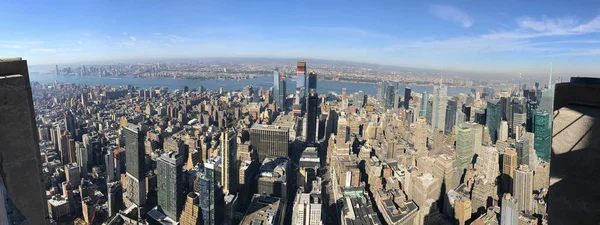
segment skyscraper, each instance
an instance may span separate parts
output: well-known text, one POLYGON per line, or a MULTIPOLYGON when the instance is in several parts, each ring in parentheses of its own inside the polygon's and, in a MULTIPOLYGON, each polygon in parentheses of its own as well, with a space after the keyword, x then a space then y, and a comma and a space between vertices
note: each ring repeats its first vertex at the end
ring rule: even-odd
POLYGON ((233 193, 237 192, 238 175, 237 164, 237 146, 236 133, 233 131, 225 131, 221 133, 221 146, 222 172, 222 178, 221 183, 223 186, 223 192, 226 194, 233 193))
POLYGON ((460 125, 462 126, 458 126, 458 132, 456 142, 456 153, 457 157, 456 161, 458 172, 462 173, 469 165, 473 158, 474 153, 473 134, 472 135, 473 130, 467 126, 460 125))
POLYGON ((284 127, 272 125, 266 125, 255 123, 250 130, 250 138, 252 145, 256 147, 259 157, 260 161, 262 162, 266 156, 288 157, 289 130, 288 127, 284 127))
POLYGON ((533 133, 535 138, 534 143, 534 147, 536 151, 536 155, 544 161, 548 163, 550 159, 551 143, 552 130, 551 125, 551 116, 548 112, 541 110, 535 110, 533 115, 534 121, 533 133))
POLYGON ((529 154, 534 147, 534 135, 533 133, 525 132, 517 143, 515 143, 516 148, 518 157, 518 165, 525 165, 534 166, 529 163, 530 162, 530 158, 529 154))
POLYGON ((307 123, 306 130, 307 128, 306 135, 306 140, 307 144, 314 144, 316 140, 317 123, 318 103, 318 94, 316 93, 316 89, 310 89, 310 92, 307 97, 307 105, 306 103, 307 108, 306 112, 307 123))
POLYGON ((513 193, 514 172, 517 167, 517 152, 512 149, 508 148, 504 151, 502 165, 503 163, 502 172, 502 191, 505 193, 513 193))
POLYGON ((0 58, 0 96, 4 97, 3 104, 0 108, 0 141, 1 145, 0 150, 2 157, 2 178, 8 194, 16 208, 27 218, 29 224, 49 224, 50 221, 46 219, 48 215, 48 205, 42 177, 42 163, 40 154, 33 102, 27 63, 23 58, 0 58))
POLYGON ((109 182, 107 183, 108 205, 108 212, 109 216, 112 216, 118 213, 123 207, 123 190, 121 185, 120 182, 109 182))
POLYGON ((284 111, 283 112, 287 111, 287 107, 286 84, 286 75, 283 73, 279 74, 278 75, 278 89, 273 93, 277 96, 276 99, 277 103, 280 109, 280 111, 284 111))
POLYGON ((297 77, 296 84, 296 91, 300 93, 301 94, 300 99, 301 97, 301 100, 305 93, 306 79, 306 72, 307 74, 306 66, 306 62, 302 61, 298 61, 300 62, 297 62, 297 66, 296 79, 297 77))
POLYGON ((429 102, 429 94, 426 92, 424 92, 422 96, 421 108, 420 112, 420 116, 425 117, 426 119, 427 113, 429 102))
POLYGON ((446 130, 445 129, 446 114, 447 100, 447 87, 443 85, 442 80, 440 80, 440 85, 433 88, 433 98, 432 121, 432 127, 442 131, 446 130))
POLYGON ((170 218, 174 220, 178 220, 183 206, 183 201, 184 195, 183 190, 182 177, 184 158, 182 155, 175 152, 168 152, 161 155, 157 160, 157 167, 158 173, 157 186, 158 204, 163 212, 170 218))
POLYGON ((145 162, 144 135, 137 125, 130 124, 126 127, 124 127, 122 131, 125 137, 126 147, 125 145, 126 153, 126 163, 127 185, 127 192, 126 197, 130 203, 136 204, 137 206, 141 206, 145 204, 146 196, 145 173, 144 168, 145 162))
POLYGON ((501 217, 500 224, 503 225, 518 225, 518 218, 519 212, 516 200, 514 197, 513 198, 509 192, 502 197, 501 206, 501 217))
POLYGON ((457 101, 454 99, 450 99, 452 100, 448 100, 448 102, 445 113, 446 113, 445 118, 445 130, 444 128, 445 133, 451 133, 453 129, 456 124, 457 105, 457 101))
POLYGON ((205 163, 203 174, 201 175, 199 187, 200 193, 200 206, 202 217, 201 215, 203 225, 221 224, 223 217, 218 215, 217 211, 221 209, 219 204, 218 198, 223 196, 216 189, 217 187, 215 181, 215 165, 211 163, 205 163))
POLYGON ((515 170, 514 193, 514 195, 517 201, 519 211, 532 212, 533 208, 533 171, 526 165, 520 165, 518 169, 515 170))
POLYGON ((500 101, 497 99, 491 99, 493 100, 488 100, 487 105, 487 109, 486 124, 488 127, 488 129, 492 143, 495 144, 498 139, 499 134, 498 133, 499 128, 502 115, 501 114, 501 108, 500 101))
POLYGON ((292 218, 292 225, 318 225, 323 224, 321 217, 321 206, 320 202, 315 201, 310 194, 301 193, 296 195, 296 198, 294 202, 292 218))
POLYGON ((404 105, 403 105, 405 110, 408 110, 409 109, 409 105, 411 97, 411 88, 409 87, 405 87, 404 100, 404 105))
POLYGON ((501 121, 499 129, 499 133, 498 137, 500 141, 507 141, 508 139, 508 132, 509 134, 508 127, 508 122, 506 121, 501 121))
POLYGON ((310 91, 311 89, 316 91, 317 89, 317 74, 313 72, 310 72, 308 75, 307 82, 308 84, 307 91, 310 91))

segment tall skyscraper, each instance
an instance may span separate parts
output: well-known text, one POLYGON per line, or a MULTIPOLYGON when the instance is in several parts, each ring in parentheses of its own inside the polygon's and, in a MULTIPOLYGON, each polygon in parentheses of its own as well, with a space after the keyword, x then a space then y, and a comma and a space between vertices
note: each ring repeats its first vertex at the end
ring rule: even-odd
POLYGON ((42 163, 40 153, 31 88, 28 70, 27 61, 20 58, 0 58, 0 96, 3 96, 3 104, 0 108, 0 141, 1 145, 0 150, 2 157, 2 178, 8 194, 14 205, 27 219, 29 224, 49 224, 48 215, 48 205, 42 177, 42 163))
POLYGON ((123 207, 123 189, 120 183, 121 182, 109 182, 107 183, 108 205, 108 212, 109 216, 112 216, 118 213, 123 207))
POLYGON ((203 225, 221 224, 223 217, 218 215, 218 211, 222 210, 219 204, 219 197, 222 197, 222 192, 221 194, 216 190, 217 188, 215 181, 215 165, 211 163, 205 163, 203 174, 201 175, 199 187, 200 193, 200 206, 202 217, 201 215, 203 225))
POLYGON ((256 147, 259 157, 260 161, 262 162, 266 156, 288 157, 289 129, 288 127, 284 127, 272 125, 266 125, 255 123, 250 130, 250 138, 252 145, 256 147))
POLYGON ((544 161, 549 163, 550 157, 552 132, 551 123, 551 116, 548 112, 540 110, 535 110, 533 115, 534 121, 534 129, 533 131, 535 139, 534 142, 534 147, 536 151, 536 155, 544 161))
POLYGON ((501 206, 501 213, 500 224, 503 225, 519 225, 518 220, 519 212, 516 200, 514 197, 513 198, 509 192, 502 197, 501 206))
POLYGON ((472 161, 474 153, 473 134, 473 130, 467 126, 460 125, 458 128, 458 132, 456 142, 456 153, 457 157, 455 161, 457 165, 456 167, 461 174, 469 165, 472 161))
POLYGON ((311 89, 316 91, 317 89, 317 74, 313 72, 310 72, 308 75, 307 82, 308 84, 307 91, 310 91, 311 89))
POLYGON ((286 99, 286 75, 283 73, 279 73, 278 71, 274 71, 274 85, 273 94, 275 102, 281 111, 285 112, 287 110, 286 99))
POLYGON ((404 99, 404 103, 403 105, 405 110, 408 110, 409 109, 409 105, 411 97, 411 88, 409 87, 405 87, 404 99))
POLYGON ((424 92, 422 96, 421 109, 419 115, 426 118, 427 114, 428 107, 429 103, 429 94, 426 92, 424 92))
POLYGON ((418 120, 417 121, 415 127, 414 138, 413 143, 414 141, 414 146, 418 153, 423 153, 426 155, 428 151, 427 146, 428 131, 426 119, 421 116, 416 119, 418 120))
POLYGON ((446 130, 445 129, 446 114, 447 100, 447 87, 443 85, 442 80, 440 80, 440 85, 433 88, 433 98, 432 121, 432 127, 442 131, 446 130))
POLYGON ((307 97, 307 105, 306 103, 307 108, 306 113, 307 123, 306 130, 307 128, 306 135, 306 140, 307 144, 314 144, 316 141, 317 122, 318 106, 318 100, 319 102, 318 95, 315 89, 310 89, 310 92, 307 97))
POLYGON ((530 157, 529 153, 534 149, 534 135, 533 133, 525 132, 521 137, 520 139, 515 145, 517 151, 518 159, 518 165, 525 165, 534 166, 530 164, 530 157))
POLYGON ((236 133, 233 131, 225 131, 221 133, 221 146, 222 172, 222 178, 221 183, 223 187, 223 192, 226 194, 233 193, 237 193, 238 174, 237 165, 237 146, 236 133))
POLYGON ((457 101, 454 99, 450 99, 452 100, 448 100, 448 103, 446 108, 445 123, 445 130, 444 128, 445 133, 451 133, 453 129, 456 124, 457 105, 457 101))
POLYGON ((509 128, 508 127, 508 122, 506 121, 501 121, 500 125, 499 130, 498 140, 503 141, 507 141, 508 139, 509 128))
POLYGON ((199 193, 195 192, 191 192, 187 194, 185 205, 180 218, 180 224, 183 225, 195 225, 199 224, 200 220, 199 221, 200 216, 199 199, 199 193))
POLYGON ((514 172, 517 167, 517 152, 513 149, 507 148, 504 152, 503 156, 503 160, 502 165, 503 163, 502 172, 502 191, 505 193, 513 193, 514 172))
POLYGON ((126 159, 127 189, 126 196, 130 203, 136 204, 137 206, 141 206, 145 204, 146 197, 145 172, 144 168, 145 164, 144 135, 137 125, 130 124, 126 127, 124 127, 122 131, 125 137, 126 147, 125 145, 126 159))
POLYGON ((184 194, 183 191, 182 177, 184 158, 182 155, 175 152, 168 152, 161 155, 157 160, 157 168, 158 172, 157 185, 158 204, 161 210, 170 218, 177 221, 182 210, 184 194))
POLYGON ((314 200, 310 194, 301 193, 296 195, 296 198, 294 202, 292 218, 292 225, 318 225, 323 224, 321 217, 321 210, 322 206, 321 206, 320 202, 314 200))
POLYGON ((300 98, 302 99, 304 97, 306 84, 306 72, 307 74, 306 66, 306 62, 302 61, 298 61, 300 62, 297 62, 297 66, 296 79, 297 77, 296 84, 296 91, 300 93, 301 94, 300 98))
POLYGON ((486 122, 492 143, 495 144, 498 139, 499 134, 498 130, 499 130, 502 114, 501 116, 501 107, 499 99, 491 99, 493 100, 488 100, 487 105, 487 111, 486 122))
POLYGON ((514 193, 514 195, 517 201, 519 211, 532 212, 533 208, 533 171, 526 165, 520 165, 518 169, 515 170, 514 193))
POLYGON ((64 116, 65 130, 69 131, 69 132, 72 136, 76 136, 76 123, 75 118, 71 111, 70 110, 66 110, 68 111, 64 113, 64 116))

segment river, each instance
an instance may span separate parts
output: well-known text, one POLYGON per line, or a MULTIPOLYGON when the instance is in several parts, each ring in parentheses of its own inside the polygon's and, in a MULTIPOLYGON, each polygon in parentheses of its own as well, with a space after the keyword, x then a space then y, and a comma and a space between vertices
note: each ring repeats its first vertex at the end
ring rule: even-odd
MULTIPOLYGON (((108 86, 116 86, 133 85, 145 89, 152 87, 168 87, 169 91, 180 89, 184 86, 188 86, 190 89, 199 88, 202 84, 206 89, 213 90, 222 88, 226 91, 235 90, 239 90, 248 85, 258 88, 262 87, 266 90, 272 86, 273 81, 273 77, 257 77, 253 79, 243 80, 195 80, 179 79, 122 77, 116 78, 92 76, 61 76, 38 74, 33 74, 29 76, 32 82, 36 81, 43 84, 49 84, 54 82, 93 85, 97 85, 102 84, 108 86)), ((341 93, 342 88, 346 88, 348 94, 361 91, 370 96, 376 96, 377 90, 380 86, 376 84, 352 83, 329 81, 324 81, 318 80, 317 92, 321 94, 331 92, 341 93)), ((461 87, 448 87, 448 96, 455 96, 461 93, 469 94, 471 88, 461 87)), ((432 94, 433 86, 410 86, 413 92, 423 93, 425 91, 432 94)), ((289 79, 286 86, 289 94, 295 88, 296 84, 295 80, 289 79)), ((400 95, 404 95, 404 91, 405 85, 399 84, 400 95)))

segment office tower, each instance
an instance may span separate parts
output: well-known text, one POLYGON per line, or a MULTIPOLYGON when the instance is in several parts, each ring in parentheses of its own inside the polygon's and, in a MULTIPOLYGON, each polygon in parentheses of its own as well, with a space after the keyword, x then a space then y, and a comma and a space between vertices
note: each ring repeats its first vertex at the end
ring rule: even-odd
POLYGON ((317 94, 315 89, 310 89, 307 98, 307 105, 306 103, 307 108, 306 113, 307 111, 306 120, 307 118, 307 123, 306 140, 307 144, 311 145, 315 143, 316 139, 317 124, 318 102, 318 94, 317 94))
POLYGON ((114 151, 116 150, 109 150, 105 156, 106 174, 106 178, 107 182, 111 182, 115 180, 115 175, 116 177, 115 170, 115 155, 114 151))
POLYGON ((486 111, 484 110, 475 110, 474 114, 474 118, 473 120, 474 122, 485 126, 486 124, 486 111))
POLYGON ((132 203, 138 206, 141 206, 145 204, 146 195, 145 184, 145 169, 144 171, 145 164, 144 135, 138 126, 130 124, 126 127, 124 127, 122 131, 125 137, 126 146, 125 147, 126 159, 127 189, 126 196, 128 203, 132 203))
POLYGON ((458 225, 465 225, 467 220, 471 219, 472 208, 471 207, 471 200, 467 197, 461 197, 454 202, 454 213, 455 217, 458 221, 458 225))
POLYGON ((447 86, 443 86, 442 80, 440 80, 440 86, 434 86, 433 92, 432 127, 436 129, 444 131, 445 129, 446 114, 445 110, 447 106, 447 86))
POLYGON ((488 129, 490 136, 491 141, 494 145, 498 139, 498 131, 500 126, 501 116, 501 106, 498 99, 491 99, 493 100, 488 100, 487 107, 486 125, 488 126, 488 129))
POLYGON ((199 203, 199 193, 195 192, 191 192, 187 194, 187 195, 184 207, 180 217, 180 224, 183 225, 195 225, 199 224, 200 220, 199 219, 200 212, 199 203))
POLYGON ((424 153, 425 155, 428 153, 427 144, 428 132, 427 123, 425 118, 421 116, 421 117, 417 118, 417 121, 415 126, 414 137, 414 146, 418 153, 424 153))
POLYGON ((48 205, 42 177, 42 166, 31 90, 27 62, 21 58, 0 58, 0 96, 4 96, 3 105, 0 109, 0 141, 1 145, 0 150, 2 156, 2 178, 8 194, 13 203, 30 224, 49 224, 50 221, 46 219, 48 215, 48 205))
POLYGON ((305 94, 306 78, 306 72, 307 74, 306 66, 306 62, 302 61, 298 61, 300 62, 297 62, 297 66, 296 79, 297 77, 296 84, 296 91, 300 93, 301 94, 300 96, 301 100, 303 98, 305 94))
POLYGON ((163 213, 173 220, 177 221, 183 206, 183 198, 184 194, 183 191, 182 176, 184 159, 183 155, 173 152, 165 152, 157 160, 157 167, 158 173, 157 186, 158 204, 163 213))
POLYGON ((534 128, 534 112, 536 111, 538 103, 536 101, 530 100, 528 100, 526 106, 526 117, 527 115, 526 124, 526 128, 527 132, 533 132, 534 128))
POLYGON ((429 94, 426 92, 424 92, 422 96, 421 103, 421 109, 419 115, 426 118, 427 114, 429 99, 429 94))
POLYGON ((295 200, 293 204, 292 225, 318 225, 323 224, 321 217, 321 206, 320 202, 316 199, 312 198, 311 194, 299 193, 301 194, 297 194, 295 200))
POLYGON ((79 166, 75 163, 69 163, 71 164, 64 165, 64 169, 66 177, 67 182, 73 186, 74 187, 78 187, 81 182, 81 177, 80 170, 79 166))
POLYGON ((466 122, 461 124, 464 125, 462 126, 468 127, 472 130, 472 134, 473 150, 474 154, 479 154, 482 148, 483 138, 483 131, 484 127, 480 124, 472 122, 466 122))
POLYGON ((395 110, 399 108, 399 105, 400 101, 399 103, 400 97, 399 90, 395 88, 394 89, 393 88, 394 92, 394 93, 392 105, 393 105, 392 108, 393 109, 395 110))
POLYGON ((118 213, 123 207, 123 190, 121 184, 118 182, 109 182, 107 183, 108 205, 108 211, 109 217, 114 215, 118 213))
POLYGON ((455 99, 450 99, 452 100, 448 100, 446 109, 445 114, 446 112, 445 119, 445 130, 444 128, 445 133, 451 133, 453 129, 456 124, 457 103, 455 99))
POLYGON ((518 165, 529 165, 530 167, 534 167, 533 166, 530 162, 530 157, 532 157, 528 154, 534 149, 534 135, 533 133, 525 132, 521 137, 519 141, 515 144, 517 152, 518 158, 518 165))
POLYGON ((572 77, 569 82, 555 84, 553 127, 552 148, 550 168, 550 185, 548 193, 548 222, 556 224, 593 224, 600 221, 600 209, 597 205, 600 198, 600 172, 600 166, 598 158, 598 146, 600 146, 600 139, 597 134, 599 129, 600 107, 598 90, 600 86, 600 78, 572 77))
POLYGON ((494 183, 496 180, 500 173, 499 166, 499 152, 495 147, 491 146, 484 146, 476 161, 475 169, 480 172, 484 175, 488 182, 494 183))
POLYGON ((469 165, 472 161, 474 153, 473 135, 473 131, 469 126, 458 125, 458 132, 456 142, 456 152, 457 158, 455 162, 457 166, 458 172, 462 174, 465 169, 469 167, 469 165))
POLYGON ((512 193, 513 184, 514 178, 514 172, 517 167, 517 153, 514 149, 507 148, 504 152, 503 156, 503 160, 502 165, 503 163, 502 172, 502 187, 503 187, 502 191, 505 193, 512 193))
POLYGON ((279 73, 278 71, 274 71, 274 83, 273 94, 275 101, 275 102, 279 108, 280 111, 285 112, 287 108, 286 101, 286 75, 283 73, 279 73))
POLYGON ((517 199, 518 206, 519 211, 532 212, 533 208, 533 171, 526 165, 520 165, 515 171, 514 190, 514 197, 517 199))
POLYGON ((250 139, 253 146, 255 146, 259 156, 260 161, 264 160, 265 157, 269 156, 284 157, 288 157, 289 128, 285 127, 278 126, 272 125, 266 125, 255 123, 250 130, 250 139))
POLYGON ((76 132, 76 122, 74 116, 69 109, 68 111, 64 113, 64 116, 65 130, 69 131, 70 134, 74 136, 75 136, 76 132))
POLYGON ((410 87, 406 87, 405 89, 404 98, 404 109, 407 110, 409 109, 409 107, 411 96, 411 89, 410 87))
POLYGON ((519 209, 518 211, 517 200, 513 197, 512 197, 510 193, 506 193, 502 198, 501 205, 500 225, 519 225, 518 221, 519 209))
POLYGON ((256 189, 258 193, 279 197, 287 200, 287 177, 288 179, 287 173, 289 169, 290 164, 288 158, 283 158, 267 157, 262 163, 259 169, 259 174, 256 178, 256 189))
POLYGON ((88 165, 88 157, 87 150, 83 143, 84 142, 75 142, 76 153, 77 157, 77 165, 78 163, 80 169, 80 173, 83 177, 87 177, 88 165))
POLYGON ((550 158, 552 132, 551 123, 551 116, 548 112, 540 110, 535 110, 533 115, 534 121, 534 129, 533 131, 535 139, 534 143, 534 147, 536 151, 536 155, 545 162, 549 162, 550 158))
POLYGON ((501 121, 499 129, 499 139, 497 140, 503 141, 507 141, 508 139, 508 132, 509 134, 508 127, 508 122, 506 121, 501 121))
POLYGON ((200 207, 202 215, 202 224, 206 225, 221 224, 223 218, 219 213, 222 209, 221 205, 222 195, 222 191, 221 193, 217 190, 217 186, 215 182, 215 164, 209 163, 205 163, 204 170, 200 178, 199 191, 200 189, 200 207))
POLYGON ((308 75, 307 81, 308 85, 307 90, 308 91, 312 89, 316 91, 317 89, 317 74, 313 72, 310 72, 308 75))
POLYGON ((221 146, 222 172, 222 178, 221 183, 223 187, 223 192, 226 194, 233 193, 237 193, 238 174, 237 167, 238 162, 237 157, 237 146, 236 133, 233 131, 225 131, 221 133, 221 146))

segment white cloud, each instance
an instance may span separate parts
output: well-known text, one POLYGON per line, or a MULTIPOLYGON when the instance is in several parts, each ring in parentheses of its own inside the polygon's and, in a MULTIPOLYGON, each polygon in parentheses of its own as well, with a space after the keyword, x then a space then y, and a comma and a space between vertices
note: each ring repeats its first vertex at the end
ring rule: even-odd
POLYGON ((469 28, 470 27, 474 24, 474 20, 465 12, 456 7, 444 5, 431 5, 429 9, 430 13, 442 19, 452 21, 459 24, 460 25, 465 28, 469 28))
POLYGON ((135 37, 133 36, 129 36, 129 39, 134 42, 136 42, 137 41, 135 37))
POLYGON ((0 44, 0 49, 19 49, 23 48, 23 46, 14 44, 0 44))
POLYGON ((31 50, 34 50, 32 51, 39 52, 50 53, 54 53, 58 50, 55 49, 49 48, 36 48, 31 50))

